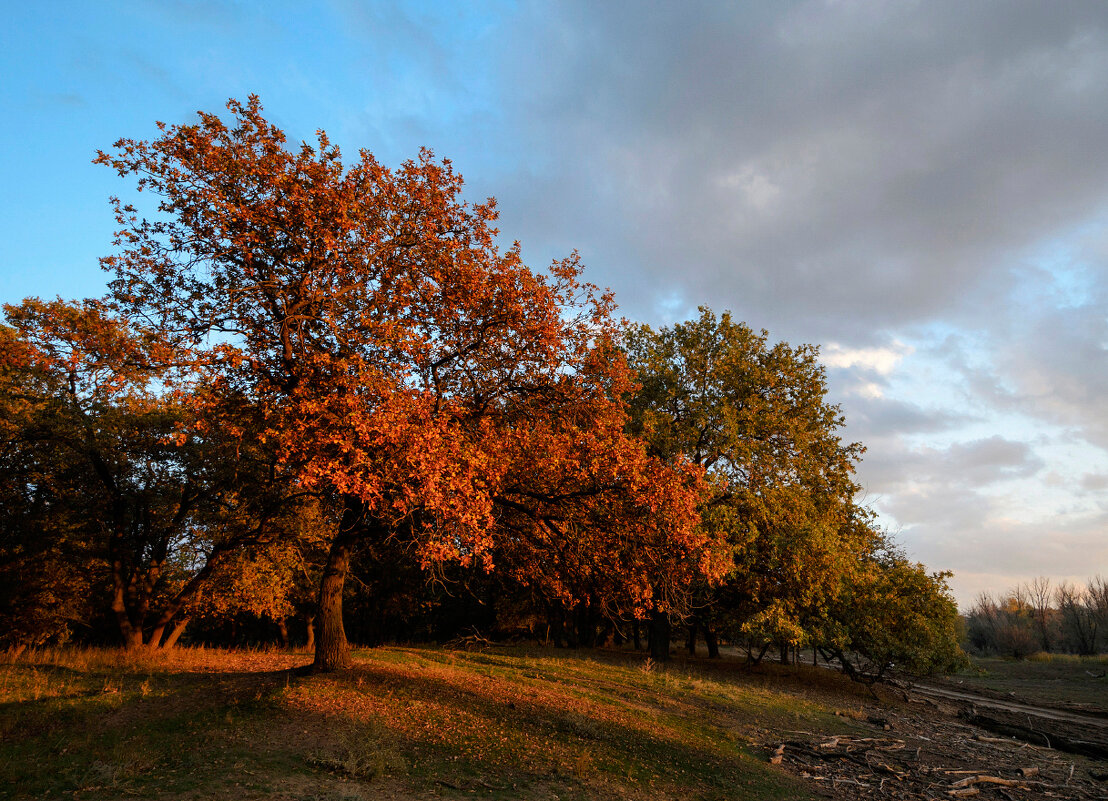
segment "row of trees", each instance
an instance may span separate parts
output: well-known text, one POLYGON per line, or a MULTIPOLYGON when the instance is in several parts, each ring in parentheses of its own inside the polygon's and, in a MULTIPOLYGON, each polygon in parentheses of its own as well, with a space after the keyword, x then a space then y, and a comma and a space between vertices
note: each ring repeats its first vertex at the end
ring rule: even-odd
POLYGON ((1098 576, 1079 586, 1069 582, 1052 583, 1049 578, 1041 577, 1020 585, 997 598, 985 592, 979 596, 966 616, 966 636, 969 648, 978 653, 1003 655, 1019 658, 1038 652, 1089 655, 1108 652, 1108 579, 1098 576))
POLYGON ((823 372, 813 347, 792 348, 705 309, 697 320, 656 331, 615 321, 612 297, 581 281, 576 255, 535 273, 521 262, 518 244, 503 253, 495 244, 495 203, 463 203, 461 178, 427 152, 393 172, 364 152, 348 167, 321 131, 317 145, 290 148, 254 99, 230 105, 234 127, 207 113, 193 125, 165 126, 154 141, 122 140, 97 158, 158 200, 147 212, 115 198, 119 253, 101 262, 115 276, 106 299, 10 305, 0 339, 2 515, 0 614, 9 644, 41 642, 108 618, 127 647, 171 645, 192 619, 303 616, 322 671, 349 664, 342 602, 354 595, 362 621, 401 620, 425 633, 544 619, 556 640, 586 643, 648 631, 655 656, 668 656, 672 622, 688 621, 714 652, 720 634, 757 647, 816 645, 850 663, 857 654, 880 667, 893 660, 938 669, 955 660, 954 609, 943 580, 897 555, 854 501, 853 468, 862 448, 840 442, 841 413, 826 401, 823 372))

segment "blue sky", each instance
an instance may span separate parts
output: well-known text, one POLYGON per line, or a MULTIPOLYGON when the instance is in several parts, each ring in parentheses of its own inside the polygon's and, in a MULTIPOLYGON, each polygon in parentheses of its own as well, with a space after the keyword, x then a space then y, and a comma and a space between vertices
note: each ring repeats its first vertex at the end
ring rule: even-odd
POLYGON ((950 571, 960 601, 1040 575, 1079 581, 1108 568, 1108 160, 1108 8, 1100 2, 786 2, 769 4, 665 3, 101 2, 59 2, 8 5, 0 40, 1 98, 7 124, 0 129, 0 298, 100 295, 105 284, 96 259, 111 252, 110 195, 127 187, 91 158, 119 137, 150 138, 156 120, 178 123, 254 92, 295 142, 322 128, 350 155, 363 146, 391 165, 427 146, 455 161, 472 199, 499 198, 503 239, 519 239, 533 267, 579 249, 591 281, 614 289, 624 315, 656 324, 685 319, 701 304, 727 310, 778 339, 822 344, 833 394, 848 418, 848 436, 869 446, 859 474, 868 498, 913 557, 950 571))

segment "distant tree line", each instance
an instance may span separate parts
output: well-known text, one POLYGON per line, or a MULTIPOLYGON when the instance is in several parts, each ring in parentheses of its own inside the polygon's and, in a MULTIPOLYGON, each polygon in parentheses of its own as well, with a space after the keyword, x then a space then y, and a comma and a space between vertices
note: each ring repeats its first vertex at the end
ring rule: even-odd
POLYGON ((982 592, 966 615, 966 647, 974 653, 1022 658, 1038 652, 1089 655, 1108 653, 1108 579, 1096 576, 1083 585, 1063 581, 1056 583, 1045 577, 1039 577, 998 596, 982 592))
POLYGON ((721 640, 742 647, 751 660, 813 647, 860 677, 878 678, 891 664, 925 673, 957 665, 956 611, 944 578, 901 556, 855 500, 854 469, 863 448, 841 441, 842 412, 829 402, 816 347, 770 343, 768 335, 702 308, 699 318, 660 329, 619 323, 611 296, 582 281, 575 255, 537 273, 495 244, 495 202, 471 206, 461 200, 461 178, 427 152, 392 172, 365 152, 349 167, 321 132, 317 145, 290 148, 254 99, 229 105, 235 125, 203 112, 197 124, 164 127, 153 141, 122 140, 97 158, 157 201, 147 212, 116 199, 118 253, 101 261, 114 277, 108 297, 69 302, 32 299, 5 308, 0 345, 0 645, 17 648, 71 640, 160 649, 185 642, 309 644, 319 671, 347 667, 350 641, 365 644, 515 635, 570 647, 625 643, 665 660, 675 637, 718 657, 721 640))

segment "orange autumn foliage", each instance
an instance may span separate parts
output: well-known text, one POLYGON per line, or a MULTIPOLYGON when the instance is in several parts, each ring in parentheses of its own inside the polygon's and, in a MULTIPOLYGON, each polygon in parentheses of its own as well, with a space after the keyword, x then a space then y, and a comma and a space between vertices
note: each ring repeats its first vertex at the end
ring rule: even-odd
MULTIPOLYGON (((364 151, 348 166, 322 131, 316 144, 289 148, 284 133, 265 120, 254 96, 245 105, 231 100, 232 128, 214 114, 200 113, 197 124, 165 126, 155 141, 122 140, 96 160, 138 180, 138 189, 159 199, 150 217, 116 199, 120 253, 102 262, 117 275, 112 287, 115 308, 126 317, 150 321, 204 373, 210 403, 203 411, 211 425, 234 428, 278 447, 286 470, 303 486, 342 499, 345 510, 335 542, 349 536, 404 536, 423 565, 502 561, 518 578, 566 600, 579 599, 586 586, 624 608, 642 609, 660 586, 720 574, 726 566, 708 535, 696 525, 700 469, 654 459, 624 433, 632 376, 618 350, 612 297, 581 281, 576 254, 536 273, 522 263, 518 243, 503 252, 496 244, 495 201, 471 205, 461 199, 462 178, 428 151, 392 171, 364 151)), ((333 553, 333 575, 341 577, 346 561, 333 553)))

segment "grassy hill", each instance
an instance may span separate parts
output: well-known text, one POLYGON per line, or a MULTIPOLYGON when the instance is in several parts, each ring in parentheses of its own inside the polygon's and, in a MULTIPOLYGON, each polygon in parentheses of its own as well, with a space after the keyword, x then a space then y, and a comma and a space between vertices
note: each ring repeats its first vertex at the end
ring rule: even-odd
POLYGON ((297 678, 290 670, 311 660, 306 654, 188 650, 128 658, 111 651, 43 652, 0 663, 0 798, 62 797, 82 799, 137 798, 323 799, 331 801, 386 798, 637 799, 808 798, 807 789, 768 760, 766 747, 790 730, 840 731, 850 728, 849 707, 855 689, 837 684, 840 677, 768 666, 752 673, 734 662, 689 661, 658 667, 638 654, 497 648, 474 652, 419 648, 383 648, 356 653, 353 672, 297 678))

